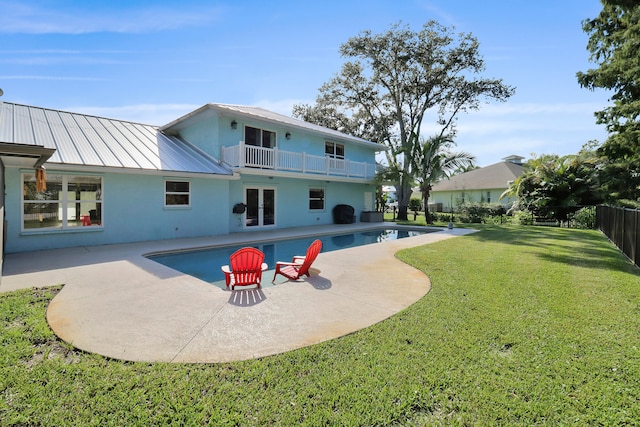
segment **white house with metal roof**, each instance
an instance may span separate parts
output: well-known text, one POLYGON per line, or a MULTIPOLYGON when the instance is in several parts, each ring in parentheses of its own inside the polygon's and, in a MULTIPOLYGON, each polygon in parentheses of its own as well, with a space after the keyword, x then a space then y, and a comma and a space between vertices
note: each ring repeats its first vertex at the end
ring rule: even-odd
POLYGON ((332 223, 332 207, 342 203, 354 206, 356 219, 361 212, 374 209, 375 154, 385 148, 381 145, 259 108, 224 104, 208 104, 161 127, 0 101, 0 175, 6 192, 0 206, 4 211, 4 246, 6 252, 216 235, 238 232, 332 223))
POLYGON ((507 207, 515 200, 509 196, 499 200, 500 195, 523 173, 524 169, 522 164, 523 156, 512 155, 501 159, 504 161, 466 172, 441 181, 434 185, 431 191, 429 203, 433 210, 438 211, 451 212, 451 208, 466 202, 479 202, 495 204, 499 203, 507 207))

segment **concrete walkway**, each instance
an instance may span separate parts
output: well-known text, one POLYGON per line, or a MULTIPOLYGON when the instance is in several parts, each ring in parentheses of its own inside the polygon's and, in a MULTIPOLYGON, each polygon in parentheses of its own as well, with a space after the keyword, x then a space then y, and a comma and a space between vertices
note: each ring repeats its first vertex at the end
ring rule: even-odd
MULTIPOLYGON (((371 228, 371 224, 355 224, 348 226, 320 226, 204 238, 63 249, 6 255, 0 291, 8 291, 26 287, 65 284, 64 288, 50 303, 47 313, 48 322, 59 337, 82 350, 129 361, 207 363, 243 360, 276 354, 343 336, 383 320, 411 305, 430 290, 430 281, 425 275, 394 258, 394 253, 403 248, 426 244, 472 232, 464 229, 444 230, 425 235, 320 254, 313 266, 321 272, 303 281, 282 283, 260 289, 227 291, 147 259, 143 255, 151 252, 237 243, 260 240, 279 239, 293 236, 358 231, 371 228)), ((272 270, 265 273, 265 279, 271 280, 272 270)))

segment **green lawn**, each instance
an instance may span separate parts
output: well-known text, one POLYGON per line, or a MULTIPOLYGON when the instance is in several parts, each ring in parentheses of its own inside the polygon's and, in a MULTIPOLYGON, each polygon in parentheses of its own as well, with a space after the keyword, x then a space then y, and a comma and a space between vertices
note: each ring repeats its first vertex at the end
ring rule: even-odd
POLYGON ((374 326, 339 339, 281 355, 243 362, 212 365, 153 364, 122 362, 76 351, 55 338, 45 320, 46 305, 58 289, 30 290, 0 294, 1 349, 0 364, 0 425, 73 425, 410 425, 608 425, 637 424, 640 420, 640 273, 599 232, 540 227, 482 226, 479 233, 399 252, 398 258, 423 270, 432 279, 432 289, 425 297, 401 313, 374 326))

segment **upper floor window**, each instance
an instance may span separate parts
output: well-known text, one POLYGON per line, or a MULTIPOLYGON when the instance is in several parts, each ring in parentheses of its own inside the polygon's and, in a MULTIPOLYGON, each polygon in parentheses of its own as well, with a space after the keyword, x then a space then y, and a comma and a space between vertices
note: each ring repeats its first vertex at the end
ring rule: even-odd
POLYGON ((344 145, 336 143, 330 142, 325 142, 325 155, 329 160, 329 164, 328 166, 330 171, 334 172, 338 171, 341 172, 345 169, 344 152, 344 145))
POLYGON ((245 144, 248 145, 261 147, 266 148, 274 148, 276 145, 276 136, 275 132, 248 126, 245 126, 245 144))
POLYGON ((103 207, 102 194, 102 177, 77 175, 48 174, 46 181, 46 189, 42 191, 37 191, 35 173, 23 173, 22 178, 23 191, 22 196, 22 226, 24 230, 43 229, 68 229, 85 226, 102 226, 102 211, 103 207))
POLYGON ((344 145, 331 142, 325 142, 325 155, 331 158, 338 159, 344 159, 344 145))
POLYGON ((171 206, 176 207, 190 207, 190 181, 165 180, 165 206, 167 207, 171 206))

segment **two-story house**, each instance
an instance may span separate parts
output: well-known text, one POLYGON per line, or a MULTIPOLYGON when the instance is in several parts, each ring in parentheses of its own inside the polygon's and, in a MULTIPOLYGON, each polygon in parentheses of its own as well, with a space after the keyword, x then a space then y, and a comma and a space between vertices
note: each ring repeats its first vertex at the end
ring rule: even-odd
POLYGON ((339 204, 353 205, 357 218, 362 211, 373 210, 375 195, 375 153, 385 148, 378 144, 259 108, 221 104, 208 104, 161 127, 0 101, 0 176, 5 189, 0 208, 4 210, 4 246, 6 252, 216 235, 238 232, 332 223, 332 208, 339 204))

